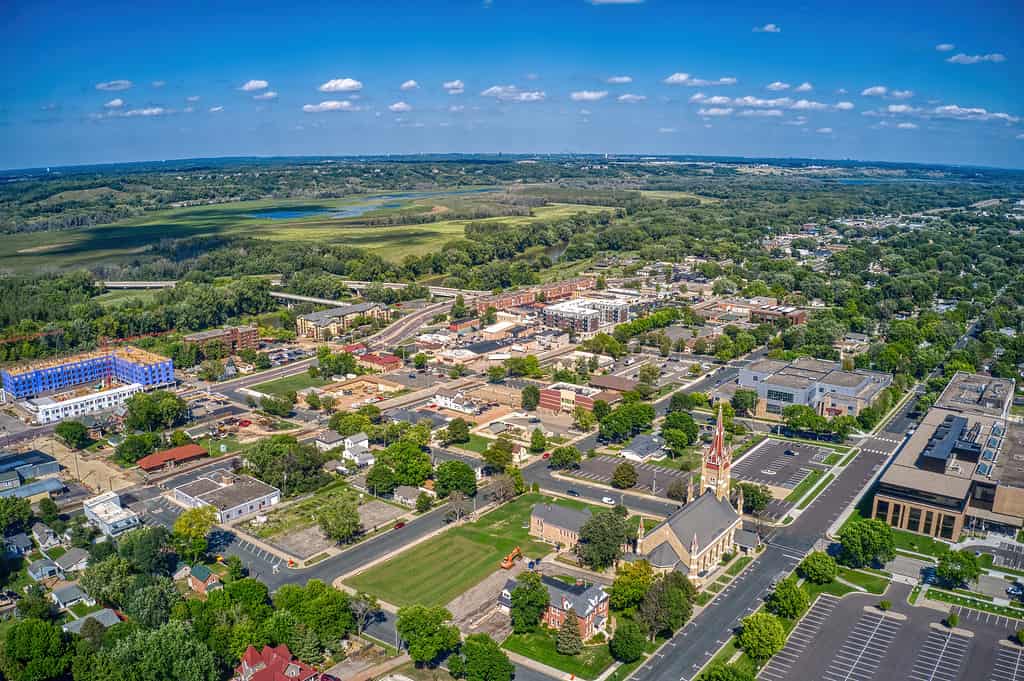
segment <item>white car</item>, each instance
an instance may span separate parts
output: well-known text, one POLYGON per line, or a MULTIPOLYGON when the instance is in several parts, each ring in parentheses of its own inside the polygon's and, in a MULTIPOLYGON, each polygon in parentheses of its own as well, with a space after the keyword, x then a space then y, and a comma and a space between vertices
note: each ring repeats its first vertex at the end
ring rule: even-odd
POLYGON ((607 496, 603 496, 605 497, 602 497, 602 502, 609 505, 615 505, 616 501, 612 498, 607 496))

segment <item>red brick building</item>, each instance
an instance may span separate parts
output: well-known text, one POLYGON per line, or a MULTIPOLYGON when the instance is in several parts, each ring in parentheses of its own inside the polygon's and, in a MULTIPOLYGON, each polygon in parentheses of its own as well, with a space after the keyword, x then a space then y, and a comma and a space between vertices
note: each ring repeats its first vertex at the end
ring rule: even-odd
POLYGON ((371 370, 385 372, 400 369, 403 365, 402 359, 395 355, 384 353, 367 353, 356 358, 358 365, 371 370))
POLYGON ((592 411, 595 400, 602 400, 609 404, 615 403, 621 400, 621 394, 613 391, 605 391, 595 387, 583 386, 565 382, 550 385, 540 390, 539 408, 557 413, 562 412, 570 414, 575 412, 576 407, 580 407, 587 411, 592 411))
POLYGON ((238 326, 210 330, 187 335, 182 340, 188 345, 194 345, 204 350, 210 345, 216 343, 222 344, 229 354, 234 354, 243 349, 257 349, 259 344, 258 328, 251 326, 238 326))
POLYGON ((223 586, 218 575, 204 565, 198 564, 190 568, 188 582, 191 589, 197 593, 205 595, 210 591, 220 588, 223 586))
POLYGON ((499 311, 510 308, 530 305, 540 299, 548 303, 569 298, 581 291, 593 289, 596 284, 596 280, 588 277, 581 277, 552 283, 520 291, 514 291, 493 296, 488 296, 478 299, 475 303, 478 314, 484 314, 489 307, 499 311))
MULTIPOLYGON (((572 585, 547 576, 542 576, 541 581, 548 590, 549 604, 541 618, 542 624, 552 629, 560 629, 569 611, 576 611, 581 638, 585 641, 600 632, 605 632, 607 628, 609 597, 601 585, 577 583, 572 585)), ((511 609, 511 595, 517 584, 514 580, 508 580, 498 598, 498 606, 507 611, 511 609)))
POLYGON ((282 644, 276 647, 265 645, 262 651, 258 651, 250 644, 241 658, 241 664, 235 670, 234 681, 311 681, 319 678, 319 672, 312 667, 294 658, 286 645, 282 644))

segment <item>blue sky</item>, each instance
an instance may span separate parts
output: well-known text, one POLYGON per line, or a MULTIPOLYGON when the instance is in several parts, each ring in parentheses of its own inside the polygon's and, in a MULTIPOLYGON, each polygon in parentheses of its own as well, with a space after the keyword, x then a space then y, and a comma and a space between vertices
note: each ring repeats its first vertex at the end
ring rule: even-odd
POLYGON ((660 0, 635 3, 592 0, 420 2, 207 2, 82 3, 9 0, 0 7, 0 54, 6 76, 0 85, 0 168, 210 156, 462 152, 600 152, 840 158, 1024 167, 1024 2, 930 2, 792 3, 771 8, 764 2, 700 3, 660 0))

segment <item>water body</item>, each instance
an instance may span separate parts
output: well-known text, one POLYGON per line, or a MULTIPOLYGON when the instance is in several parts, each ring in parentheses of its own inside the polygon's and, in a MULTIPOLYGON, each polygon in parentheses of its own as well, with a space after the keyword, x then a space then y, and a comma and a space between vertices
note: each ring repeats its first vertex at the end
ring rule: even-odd
POLYGON ((300 208, 274 208, 259 210, 246 214, 246 217, 275 220, 290 220, 321 216, 326 216, 337 219, 358 217, 375 210, 400 208, 406 200, 482 193, 495 190, 490 188, 478 188, 476 189, 424 192, 409 192, 386 194, 372 196, 341 208, 324 208, 320 207, 300 208))

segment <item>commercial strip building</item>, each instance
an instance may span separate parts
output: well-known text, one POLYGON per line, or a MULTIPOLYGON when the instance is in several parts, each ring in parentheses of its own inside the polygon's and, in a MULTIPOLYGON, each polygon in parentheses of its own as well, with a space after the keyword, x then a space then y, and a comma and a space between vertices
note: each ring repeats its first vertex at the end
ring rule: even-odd
POLYGON ((801 324, 806 322, 807 316, 805 311, 794 306, 782 305, 775 298, 761 297, 755 297, 747 299, 727 298, 715 298, 697 303, 691 306, 693 312, 704 319, 726 321, 747 321, 754 324, 765 323, 773 323, 784 321, 790 324, 801 324))
POLYGON ((138 460, 137 464, 139 468, 147 472, 153 472, 183 464, 203 458, 209 455, 205 448, 196 444, 188 444, 153 453, 138 460))
POLYGON ((952 379, 880 480, 873 502, 871 515, 899 529, 956 542, 965 529, 1013 532, 1024 525, 1024 427, 1006 420, 1014 393, 1014 381, 958 372, 952 379))
POLYGON ((343 306, 298 316, 296 322, 296 330, 299 337, 311 338, 318 341, 325 341, 340 335, 349 328, 359 319, 366 318, 387 320, 389 316, 386 306, 379 303, 369 302, 343 306))
POLYGON ((183 342, 187 345, 196 346, 204 350, 214 344, 220 343, 230 355, 244 349, 257 349, 259 345, 258 329, 253 326, 236 326, 216 329, 190 334, 183 337, 183 342))
POLYGON ((769 359, 762 359, 740 369, 738 383, 741 388, 756 390, 759 395, 754 416, 771 418, 779 416, 785 407, 794 404, 813 407, 819 414, 829 417, 845 415, 856 416, 864 409, 874 404, 880 395, 892 382, 892 374, 864 370, 844 371, 840 363, 807 357, 803 357, 791 362, 769 359))
POLYGON ((31 414, 34 422, 41 425, 58 422, 67 419, 76 419, 89 414, 114 409, 124 404, 131 396, 144 391, 144 387, 136 382, 131 384, 63 399, 45 396, 24 400, 19 404, 31 414))
POLYGON ((246 475, 239 475, 223 469, 209 472, 186 484, 174 489, 173 494, 176 501, 190 508, 197 508, 203 506, 211 506, 217 511, 217 522, 227 522, 249 514, 268 509, 279 502, 281 497, 279 489, 246 475))
POLYGON ((628 321, 629 315, 629 303, 624 300, 592 298, 577 298, 546 306, 542 314, 543 322, 546 326, 586 333, 593 333, 604 327, 610 326, 628 321))
POLYGON ((139 525, 140 521, 139 517, 132 509, 122 507, 119 495, 115 492, 111 491, 83 501, 84 516, 91 522, 105 535, 109 537, 114 537, 139 525))
POLYGON ((559 382, 540 389, 539 408, 557 413, 562 412, 571 414, 575 412, 576 407, 580 407, 592 412, 595 400, 602 400, 610 404, 621 400, 621 396, 618 392, 604 391, 598 388, 587 386, 582 386, 566 382, 559 382))

